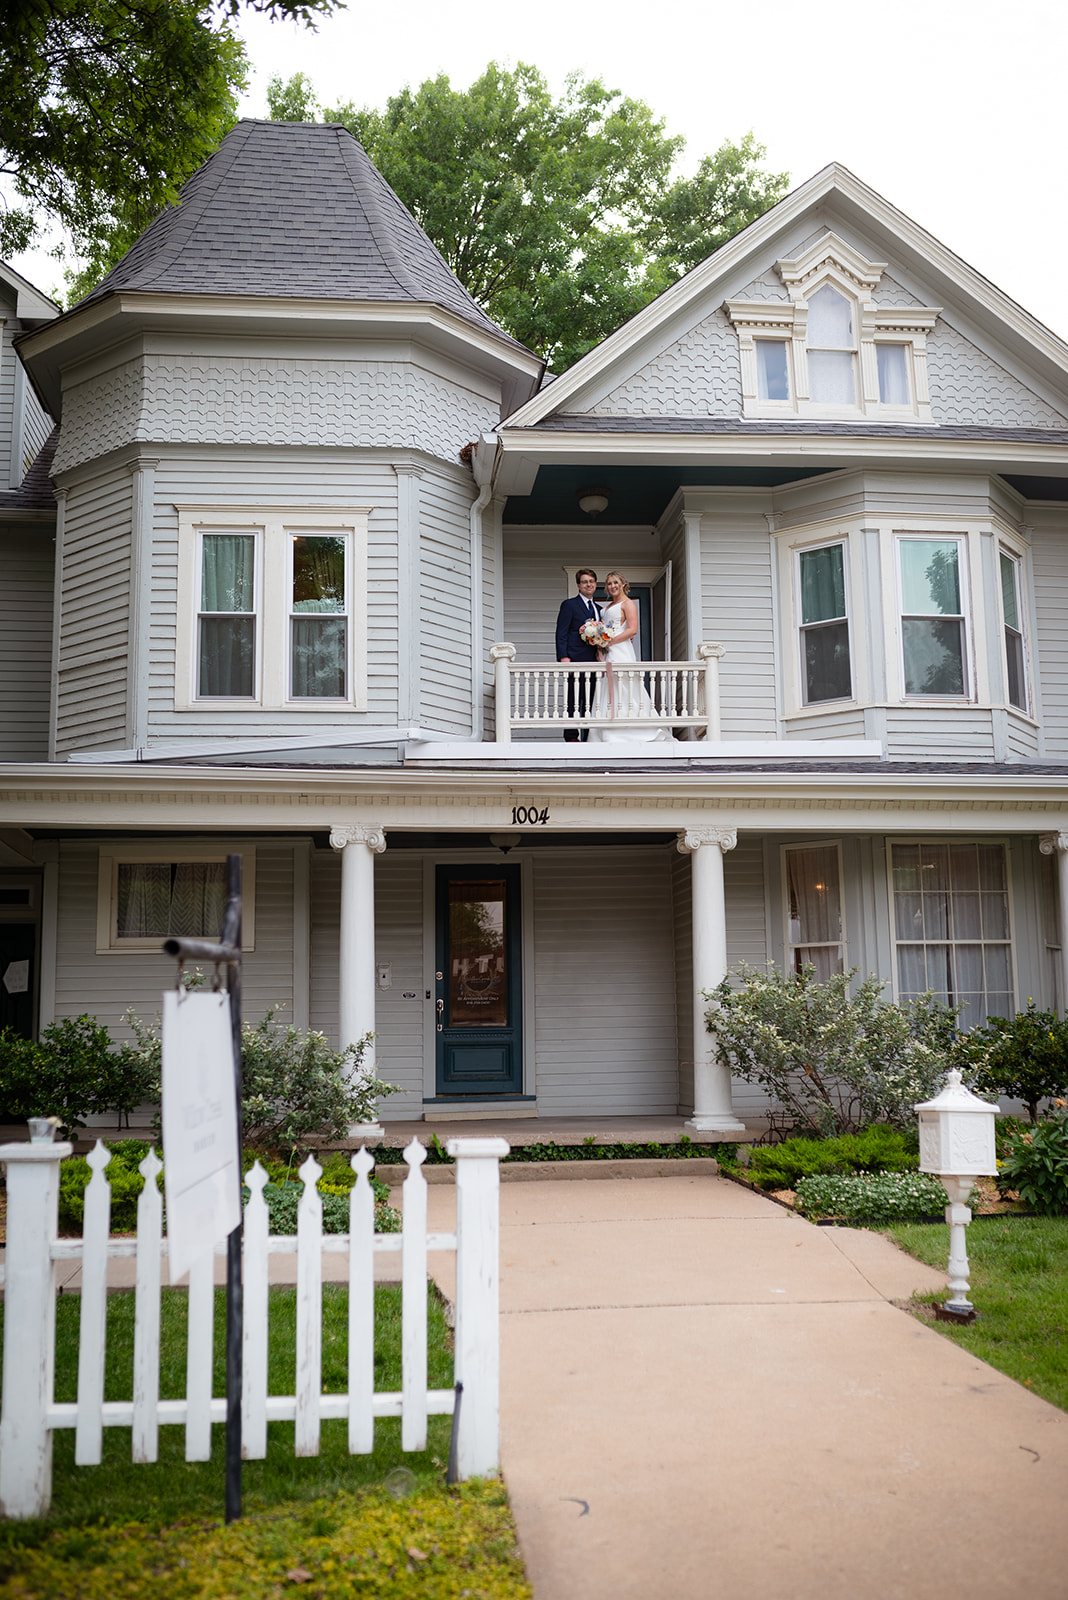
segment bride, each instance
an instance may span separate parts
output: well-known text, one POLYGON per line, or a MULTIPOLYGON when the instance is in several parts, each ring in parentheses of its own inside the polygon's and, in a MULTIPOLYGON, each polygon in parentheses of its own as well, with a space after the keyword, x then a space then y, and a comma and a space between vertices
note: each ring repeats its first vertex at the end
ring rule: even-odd
MULTIPOLYGON (((626 672, 615 675, 611 691, 606 675, 599 680, 593 707, 593 717, 598 718, 613 716, 617 719, 650 718, 647 726, 591 727, 588 740, 603 742, 638 741, 646 742, 671 740, 671 730, 656 725, 657 714, 644 685, 642 674, 626 672)), ((605 581, 607 600, 602 607, 601 619, 614 636, 603 657, 611 666, 639 661, 634 642, 639 628, 637 603, 628 594, 629 585, 620 573, 613 571, 607 574, 605 581)))

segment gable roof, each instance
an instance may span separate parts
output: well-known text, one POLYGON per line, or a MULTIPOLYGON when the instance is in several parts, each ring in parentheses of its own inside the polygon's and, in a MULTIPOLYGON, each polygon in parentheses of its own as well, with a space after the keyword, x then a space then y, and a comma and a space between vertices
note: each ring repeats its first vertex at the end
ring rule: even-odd
POLYGON ((482 311, 349 131, 339 124, 285 123, 245 119, 227 134, 218 150, 183 186, 178 204, 166 208, 97 287, 79 304, 83 307, 119 289, 159 293, 427 303, 449 309, 477 328, 523 349, 482 311))
POLYGON ((911 268, 928 286, 932 300, 966 307, 995 330, 998 343, 1063 393, 1068 377, 1068 346, 1000 290, 840 164, 830 164, 792 192, 663 293, 510 416, 504 426, 517 429, 546 426, 552 416, 570 417, 647 362, 664 344, 731 295, 739 292, 750 276, 764 271, 810 217, 819 208, 825 226, 859 226, 891 261, 911 268))

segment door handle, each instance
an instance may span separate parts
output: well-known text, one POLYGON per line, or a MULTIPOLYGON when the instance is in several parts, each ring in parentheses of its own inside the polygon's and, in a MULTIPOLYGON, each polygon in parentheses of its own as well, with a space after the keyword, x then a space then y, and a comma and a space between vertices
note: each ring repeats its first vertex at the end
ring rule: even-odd
POLYGON ((437 1016, 438 1014, 437 1031, 439 1032, 443 1031, 443 1026, 444 998, 438 998, 436 1004, 437 1016))

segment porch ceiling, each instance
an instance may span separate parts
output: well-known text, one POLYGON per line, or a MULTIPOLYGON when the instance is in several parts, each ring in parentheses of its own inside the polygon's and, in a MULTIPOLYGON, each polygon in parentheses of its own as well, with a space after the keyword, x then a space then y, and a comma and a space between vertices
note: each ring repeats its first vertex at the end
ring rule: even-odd
POLYGON ((569 525, 590 520, 578 509, 577 494, 593 485, 611 490, 611 503, 603 518, 605 524, 653 526, 679 487, 770 488, 837 469, 823 468, 803 471, 795 467, 761 467, 611 466, 541 465, 531 494, 509 496, 504 513, 505 524, 569 525))

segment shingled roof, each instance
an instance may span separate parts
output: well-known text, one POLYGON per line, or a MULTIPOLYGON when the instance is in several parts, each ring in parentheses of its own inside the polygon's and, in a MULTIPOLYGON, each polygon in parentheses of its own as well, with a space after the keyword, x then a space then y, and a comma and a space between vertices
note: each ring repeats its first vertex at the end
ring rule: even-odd
POLYGON ((472 325, 520 347, 483 312, 350 133, 342 126, 248 120, 239 121, 212 157, 182 187, 179 204, 165 209, 83 304, 120 289, 186 295, 230 295, 435 304, 451 310, 472 325))

